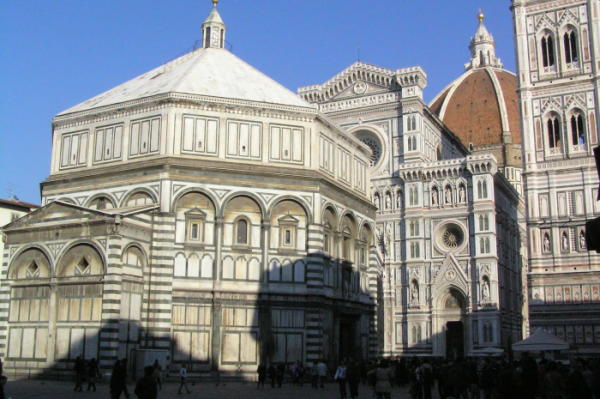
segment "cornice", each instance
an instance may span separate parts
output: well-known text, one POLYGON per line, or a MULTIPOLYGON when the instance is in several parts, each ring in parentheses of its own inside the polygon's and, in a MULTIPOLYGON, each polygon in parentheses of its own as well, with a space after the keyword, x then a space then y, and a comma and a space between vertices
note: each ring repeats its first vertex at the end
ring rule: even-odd
POLYGON ((134 100, 122 103, 99 107, 88 110, 55 116, 52 121, 55 128, 62 128, 66 126, 74 126, 95 121, 101 121, 125 115, 129 112, 137 113, 144 112, 150 109, 156 109, 174 105, 183 106, 195 106, 202 109, 241 114, 266 116, 281 119, 309 119, 318 113, 316 107, 301 107, 234 99, 179 93, 166 93, 134 100))
POLYGON ((578 5, 585 5, 587 1, 583 0, 555 0, 551 1, 545 0, 530 0, 528 1, 524 0, 519 2, 514 6, 521 6, 525 7, 527 13, 549 11, 554 11, 558 8, 564 8, 569 6, 578 5))

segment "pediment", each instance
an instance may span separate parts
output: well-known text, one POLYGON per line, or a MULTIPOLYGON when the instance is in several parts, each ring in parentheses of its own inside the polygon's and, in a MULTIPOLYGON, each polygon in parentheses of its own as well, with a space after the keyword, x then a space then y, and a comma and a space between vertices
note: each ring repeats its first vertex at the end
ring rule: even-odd
POLYGON ((358 81, 353 84, 349 85, 346 89, 334 96, 328 101, 334 101, 343 99, 352 98, 371 95, 372 94, 377 94, 391 92, 390 88, 382 85, 378 85, 362 81, 358 81))
POLYGON ((22 217, 7 225, 2 229, 6 232, 22 228, 31 228, 37 225, 42 225, 56 223, 62 223, 84 219, 88 221, 96 219, 99 220, 105 220, 114 216, 101 211, 84 208, 79 206, 59 201, 54 201, 22 217))
POLYGON ((438 270, 435 270, 432 276, 433 284, 433 288, 435 291, 442 290, 450 286, 454 286, 461 289, 466 293, 468 293, 468 280, 466 275, 457 261, 452 254, 448 254, 444 260, 441 266, 438 270))
POLYGON ((291 215, 287 214, 289 215, 285 215, 279 218, 278 221, 281 224, 296 224, 300 221, 299 220, 291 215))
POLYGON ((206 213, 202 210, 199 208, 194 208, 185 212, 186 217, 197 218, 206 218, 206 213))

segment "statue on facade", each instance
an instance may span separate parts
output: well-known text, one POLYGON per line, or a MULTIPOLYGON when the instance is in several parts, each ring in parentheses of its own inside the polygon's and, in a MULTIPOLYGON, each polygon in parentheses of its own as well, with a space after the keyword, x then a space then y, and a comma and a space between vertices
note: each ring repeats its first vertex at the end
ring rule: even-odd
POLYGON ((562 250, 564 251, 568 251, 569 247, 568 237, 566 233, 563 233, 562 238, 562 250))
POLYGON ((392 208, 391 203, 391 196, 388 192, 385 197, 385 209, 388 210, 392 208))
POLYGON ((582 229, 580 232, 579 239, 580 250, 581 249, 586 249, 586 244, 585 233, 582 229))
POLYGON ((483 301, 488 301, 490 298, 490 290, 489 281, 486 279, 483 280, 482 289, 482 297, 483 301))
POLYGON ((436 188, 432 189, 432 194, 431 201, 432 205, 437 205, 438 197, 438 193, 436 189, 434 189, 436 188))
POLYGON ((413 304, 418 304, 419 302, 419 298, 418 285, 416 281, 414 281, 411 283, 410 294, 410 303, 413 304))
POLYGON ((452 192, 449 186, 448 185, 445 189, 445 202, 446 204, 450 204, 452 201, 452 192))
POLYGON ((392 229, 391 224, 388 224, 386 228, 385 237, 385 245, 386 253, 389 255, 387 256, 391 256, 391 249, 392 233, 392 229))
POLYGON ((548 234, 546 234, 544 235, 543 244, 543 251, 546 252, 550 252, 550 240, 548 234))
POLYGON ((465 202, 466 192, 464 185, 461 184, 460 188, 459 189, 459 201, 460 203, 464 203, 465 202))

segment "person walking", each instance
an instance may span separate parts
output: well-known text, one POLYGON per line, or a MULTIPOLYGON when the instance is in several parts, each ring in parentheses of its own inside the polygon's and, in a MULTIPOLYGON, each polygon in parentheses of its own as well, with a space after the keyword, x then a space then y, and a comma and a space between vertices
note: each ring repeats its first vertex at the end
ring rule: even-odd
POLYGON ((317 365, 318 375, 319 384, 320 388, 324 388, 324 382, 327 375, 327 366, 321 359, 317 365))
POLYGON ((182 365, 179 371, 180 383, 180 385, 178 390, 178 394, 182 394, 182 389, 185 388, 185 389, 188 394, 191 393, 187 385, 187 369, 185 364, 183 365, 182 365))
POLYGON ((277 373, 275 366, 273 363, 271 363, 268 368, 268 373, 271 383, 271 388, 275 388, 276 385, 277 373))
POLYGON ((98 367, 98 363, 96 359, 92 358, 88 366, 88 382, 87 391, 90 391, 93 387, 93 391, 96 392, 96 381, 99 376, 100 376, 100 372, 98 367))
POLYGON ((359 365, 354 361, 350 361, 347 367, 346 373, 346 377, 349 388, 350 394, 350 399, 356 399, 358 396, 358 390, 361 379, 361 373, 359 365))
POLYGON ((423 395, 423 399, 432 399, 432 389, 434 382, 433 368, 427 359, 426 359, 420 367, 420 373, 422 391, 423 395))
POLYGON ((317 362, 313 362, 310 369, 311 387, 315 389, 319 388, 318 387, 318 364, 317 362))
POLYGON ((110 391, 112 399, 119 399, 122 392, 126 399, 129 399, 129 394, 127 390, 126 359, 117 360, 114 365, 110 380, 110 391))
POLYGON ((338 382, 339 389, 340 393, 340 399, 347 399, 346 378, 347 367, 346 366, 344 361, 342 360, 339 365, 334 376, 334 380, 338 382))
POLYGON ((157 358, 155 361, 152 367, 153 369, 153 375, 156 381, 157 386, 159 390, 162 390, 162 383, 161 378, 162 368, 157 358))
POLYGON ((392 371, 389 367, 389 363, 387 359, 382 359, 376 369, 369 371, 374 376, 375 386, 375 391, 377 399, 391 399, 391 393, 392 387, 390 381, 393 377, 392 371))
POLYGON ((279 365, 278 363, 276 370, 276 375, 278 389, 279 388, 283 387, 282 386, 283 381, 285 372, 285 365, 284 363, 280 363, 279 365))
POLYGON ((134 392, 138 399, 157 399, 158 393, 158 386, 157 381, 155 375, 155 366, 146 366, 144 369, 144 377, 138 380, 134 392))
POLYGON ((258 367, 257 371, 258 377, 257 385, 257 389, 263 388, 264 389, 267 376, 267 368, 262 362, 258 367))
POLYGON ((76 380, 75 383, 74 391, 77 392, 82 392, 82 386, 85 370, 85 364, 83 360, 82 360, 80 356, 77 356, 75 361, 74 368, 76 380))

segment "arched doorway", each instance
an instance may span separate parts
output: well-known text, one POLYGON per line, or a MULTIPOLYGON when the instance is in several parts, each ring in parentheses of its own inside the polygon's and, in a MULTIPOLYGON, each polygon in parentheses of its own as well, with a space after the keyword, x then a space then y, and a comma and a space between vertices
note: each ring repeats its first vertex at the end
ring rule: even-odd
POLYGON ((440 308, 438 315, 438 324, 442 329, 443 333, 441 338, 443 342, 443 349, 440 354, 450 359, 463 358, 465 351, 466 311, 466 298, 460 291, 454 288, 449 288, 441 297, 439 302, 440 308))

